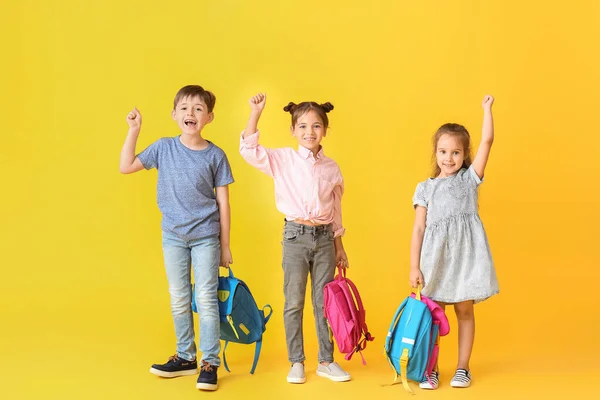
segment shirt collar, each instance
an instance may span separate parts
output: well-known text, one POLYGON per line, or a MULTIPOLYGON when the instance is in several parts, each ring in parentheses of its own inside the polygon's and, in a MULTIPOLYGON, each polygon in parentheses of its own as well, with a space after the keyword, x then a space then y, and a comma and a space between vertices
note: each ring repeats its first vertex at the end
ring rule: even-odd
POLYGON ((298 146, 298 152, 302 158, 307 159, 312 158, 316 160, 320 159, 324 157, 324 151, 322 145, 321 147, 317 154, 316 158, 315 158, 312 152, 308 149, 302 146, 298 146))

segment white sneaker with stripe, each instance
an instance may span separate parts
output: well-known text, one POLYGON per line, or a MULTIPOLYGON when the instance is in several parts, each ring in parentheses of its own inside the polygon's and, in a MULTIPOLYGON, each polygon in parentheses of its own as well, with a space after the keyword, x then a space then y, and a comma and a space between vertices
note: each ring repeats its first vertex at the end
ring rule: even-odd
POLYGON ((439 382, 439 372, 437 371, 433 371, 430 376, 426 375, 424 378, 419 384, 420 389, 434 390, 438 388, 439 382))
POLYGON ((457 369, 453 378, 452 379, 450 384, 452 387, 463 388, 469 387, 471 383, 471 376, 470 372, 465 369, 457 369))

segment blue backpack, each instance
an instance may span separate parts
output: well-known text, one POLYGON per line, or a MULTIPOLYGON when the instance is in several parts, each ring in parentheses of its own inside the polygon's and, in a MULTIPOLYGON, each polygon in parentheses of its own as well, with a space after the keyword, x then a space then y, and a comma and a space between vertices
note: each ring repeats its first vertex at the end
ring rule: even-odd
MULTIPOLYGON (((258 309, 257 305, 248 287, 242 280, 235 278, 230 267, 228 277, 219 276, 218 291, 220 326, 220 339, 225 341, 225 345, 223 351, 223 360, 225 369, 230 372, 227 362, 225 352, 229 342, 248 344, 255 343, 255 354, 253 364, 250 373, 253 374, 256 368, 260 354, 262 345, 262 337, 263 333, 266 329, 266 325, 272 313, 272 309, 270 305, 265 305, 262 309, 258 309), (269 308, 269 313, 265 317, 265 308, 269 308)), ((192 298, 192 310, 197 313, 197 308, 195 302, 195 286, 192 298)))
POLYGON ((420 295, 420 286, 416 291, 405 299, 398 308, 392 320, 387 336, 385 346, 385 353, 389 363, 396 373, 395 383, 400 375, 405 390, 412 393, 407 380, 421 382, 425 375, 431 373, 435 363, 441 326, 443 336, 447 334, 449 329, 447 319, 441 307, 429 299, 420 295))

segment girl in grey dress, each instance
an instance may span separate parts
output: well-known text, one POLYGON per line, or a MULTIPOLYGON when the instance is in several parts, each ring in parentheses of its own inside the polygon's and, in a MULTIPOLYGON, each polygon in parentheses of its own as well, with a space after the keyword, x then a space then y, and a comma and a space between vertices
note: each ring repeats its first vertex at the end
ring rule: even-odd
MULTIPOLYGON (((443 306, 453 303, 458 323, 458 360, 456 373, 451 381, 452 387, 468 387, 471 382, 469 364, 474 338, 474 303, 482 301, 498 293, 499 289, 493 261, 485 230, 478 213, 478 187, 482 182, 494 136, 492 111, 493 97, 486 94, 482 104, 484 112, 481 142, 475 157, 471 162, 469 132, 461 125, 451 123, 440 126, 433 139, 435 166, 432 177, 418 184, 413 199, 416 214, 411 244, 411 261, 410 282, 413 287, 423 286, 423 293, 443 306)), ((436 365, 435 371, 421 382, 420 387, 426 389, 436 389, 440 380, 436 365)))

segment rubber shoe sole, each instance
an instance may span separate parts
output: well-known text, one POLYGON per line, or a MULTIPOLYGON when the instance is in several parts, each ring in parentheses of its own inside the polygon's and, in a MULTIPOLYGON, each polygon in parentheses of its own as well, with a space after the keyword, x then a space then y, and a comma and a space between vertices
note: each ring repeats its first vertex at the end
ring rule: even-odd
POLYGON ((159 370, 154 368, 150 368, 149 372, 155 375, 166 378, 171 378, 183 376, 197 375, 198 373, 198 369, 183 370, 179 371, 170 372, 159 370))
POLYGON ((344 382, 352 380, 350 379, 352 378, 348 375, 344 376, 332 376, 324 372, 320 371, 317 370, 316 373, 319 376, 324 377, 336 382, 344 382))
POLYGON ((213 391, 217 390, 218 386, 217 384, 203 383, 197 383, 196 386, 196 388, 200 390, 213 391))

